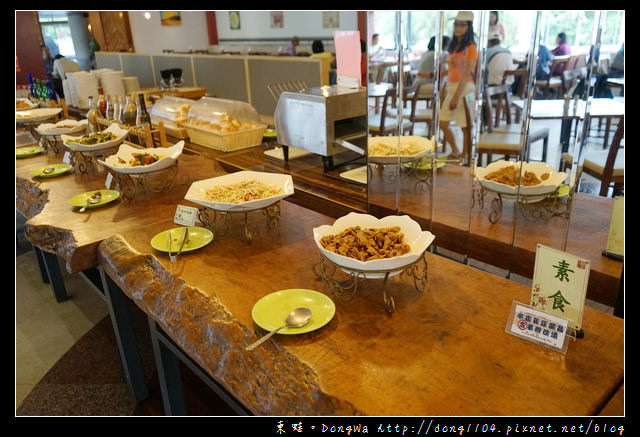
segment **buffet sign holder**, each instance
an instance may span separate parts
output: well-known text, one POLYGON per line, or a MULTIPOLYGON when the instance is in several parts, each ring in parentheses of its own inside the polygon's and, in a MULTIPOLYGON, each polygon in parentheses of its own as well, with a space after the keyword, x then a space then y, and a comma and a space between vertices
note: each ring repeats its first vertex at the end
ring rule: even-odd
POLYGON ((244 241, 248 244, 252 244, 252 235, 248 228, 248 213, 255 211, 262 211, 265 217, 268 229, 274 229, 280 225, 280 201, 260 208, 240 211, 223 211, 208 207, 201 207, 198 211, 198 219, 205 227, 213 232, 223 235, 228 231, 231 214, 244 214, 244 241))
POLYGON ((365 270, 343 267, 327 258, 321 253, 319 261, 312 265, 312 269, 315 275, 322 280, 326 289, 337 296, 347 301, 352 299, 355 295, 357 291, 359 282, 368 279, 383 279, 382 286, 382 292, 384 307, 388 314, 393 314, 395 311, 395 302, 393 297, 387 291, 387 282, 389 277, 393 274, 405 274, 413 279, 414 287, 420 296, 426 288, 428 267, 425 250, 414 262, 393 269, 385 270, 365 270), (339 268, 349 276, 347 280, 340 281, 334 277, 339 268), (385 275, 381 278, 367 278, 367 275, 385 275))
POLYGON ((504 200, 517 200, 516 206, 517 210, 521 212, 523 218, 529 222, 542 221, 545 223, 554 217, 561 217, 568 220, 570 214, 573 197, 573 189, 566 194, 560 192, 567 185, 561 185, 555 190, 545 196, 544 194, 527 195, 520 193, 516 195, 507 194, 492 190, 479 184, 474 179, 474 193, 472 197, 472 209, 477 199, 480 210, 484 208, 485 197, 489 192, 495 195, 491 202, 491 209, 488 216, 490 223, 495 223, 499 221, 502 215, 504 200))

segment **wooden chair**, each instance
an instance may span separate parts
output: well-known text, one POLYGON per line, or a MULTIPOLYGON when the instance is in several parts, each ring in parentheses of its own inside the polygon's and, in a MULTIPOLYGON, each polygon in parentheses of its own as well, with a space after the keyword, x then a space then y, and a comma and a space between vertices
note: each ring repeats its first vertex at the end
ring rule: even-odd
MULTIPOLYGON (((514 75, 514 80, 519 77, 517 88, 511 95, 511 105, 515 111, 514 114, 515 122, 520 124, 521 114, 521 107, 516 105, 515 102, 524 100, 526 87, 528 80, 528 70, 524 68, 513 70, 506 70, 503 74, 502 84, 506 85, 509 77, 514 75)), ((509 107, 508 112, 504 115, 511 116, 511 107, 509 107)))
MULTIPOLYGON (((622 144, 624 137, 624 116, 621 118, 612 143, 609 150, 587 151, 584 155, 584 161, 580 170, 600 180, 601 184, 599 195, 605 197, 607 196, 611 184, 613 184, 613 196, 620 194, 624 186, 624 148, 622 144)), ((561 156, 560 168, 563 171, 573 164, 573 155, 566 153, 561 156)))
POLYGON ((571 56, 556 56, 551 63, 549 73, 545 78, 536 80, 535 85, 538 88, 542 90, 545 96, 553 95, 553 97, 558 98, 563 90, 563 84, 562 77, 554 73, 558 66, 562 66, 562 70, 563 72, 571 56))
MULTIPOLYGON (((476 147, 476 151, 479 157, 478 165, 480 165, 482 159, 482 155, 487 154, 487 165, 491 162, 493 154, 505 155, 507 159, 512 155, 517 159, 521 156, 522 148, 519 134, 509 133, 480 132, 476 147)), ((470 93, 464 97, 464 103, 466 122, 467 127, 463 128, 463 135, 464 155, 466 156, 467 162, 471 162, 471 135, 473 125, 475 121, 473 116, 475 100, 475 93, 470 93)))
MULTIPOLYGON (((389 104, 390 100, 395 98, 397 94, 397 88, 389 88, 386 92, 382 102, 382 107, 379 113, 370 115, 368 121, 369 129, 369 133, 373 136, 398 135, 397 112, 395 116, 389 114, 389 104)), ((405 123, 403 116, 402 131, 411 129, 411 123, 408 119, 405 123)))
MULTIPOLYGON (((508 108, 511 104, 510 95, 507 85, 486 86, 484 96, 483 105, 490 120, 493 118, 493 110, 492 105, 493 101, 493 97, 497 97, 497 101, 504 99, 508 108)), ((520 135, 522 130, 522 123, 518 122, 511 123, 508 116, 506 124, 502 124, 500 116, 496 113, 494 123, 487 126, 488 133, 505 134, 515 134, 520 135)), ((550 129, 545 127, 539 128, 534 128, 530 126, 529 133, 527 140, 528 145, 541 140, 543 141, 542 162, 546 161, 550 129)), ((529 161, 529 155, 524 158, 529 161)), ((529 146, 526 150, 530 150, 529 146)), ((492 157, 489 154, 489 159, 492 157)))

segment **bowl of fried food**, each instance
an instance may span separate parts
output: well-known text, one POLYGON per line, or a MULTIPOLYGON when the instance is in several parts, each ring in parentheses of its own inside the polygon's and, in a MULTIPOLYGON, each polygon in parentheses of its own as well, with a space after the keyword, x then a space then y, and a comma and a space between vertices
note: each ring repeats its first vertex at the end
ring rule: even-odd
POLYGON ((139 148, 131 146, 125 143, 120 145, 117 153, 108 157, 103 160, 98 160, 99 163, 118 173, 129 174, 135 174, 148 173, 163 170, 173 165, 181 154, 184 146, 184 141, 181 141, 172 146, 164 148, 160 147, 156 148, 139 148))
POLYGON ((347 273, 353 273, 364 272, 367 278, 384 278, 388 271, 390 276, 401 273, 403 269, 417 261, 436 237, 428 231, 423 231, 418 223, 407 215, 397 216, 387 216, 380 219, 368 214, 350 213, 334 221, 334 225, 325 225, 314 228, 313 233, 315 242, 323 256, 338 266, 347 273))
POLYGON ((544 162, 512 162, 504 160, 498 160, 485 167, 476 167, 474 176, 485 189, 502 194, 507 198, 514 198, 518 195, 525 196, 529 202, 540 201, 557 190, 567 177, 566 172, 559 172, 544 162))

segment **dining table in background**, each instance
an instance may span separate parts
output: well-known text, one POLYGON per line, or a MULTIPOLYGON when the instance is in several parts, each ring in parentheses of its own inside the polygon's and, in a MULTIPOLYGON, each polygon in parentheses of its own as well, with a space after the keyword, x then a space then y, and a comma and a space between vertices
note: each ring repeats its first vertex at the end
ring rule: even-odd
MULTIPOLYGON (((568 150, 573 120, 584 120, 585 109, 587 102, 583 100, 545 99, 536 99, 531 101, 530 118, 543 120, 558 119, 562 120, 561 134, 560 139, 562 146, 562 153, 566 153, 568 150)), ((591 120, 596 119, 605 119, 604 148, 608 147, 608 140, 610 133, 612 120, 623 116, 625 112, 625 108, 624 97, 614 97, 613 99, 603 98, 594 98, 590 99, 589 113, 591 120)), ((514 101, 513 104, 517 106, 522 111, 526 101, 514 101)))

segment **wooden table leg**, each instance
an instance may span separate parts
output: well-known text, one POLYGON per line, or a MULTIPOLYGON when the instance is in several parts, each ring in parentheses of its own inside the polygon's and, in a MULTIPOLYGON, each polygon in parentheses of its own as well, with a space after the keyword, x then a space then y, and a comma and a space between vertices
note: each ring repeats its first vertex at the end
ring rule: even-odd
POLYGON ((67 293, 61 269, 56 255, 45 251, 41 251, 44 262, 44 264, 49 282, 52 288, 53 293, 57 301, 60 302, 66 301, 69 297, 67 293))
POLYGON ((143 370, 142 362, 134 329, 131 314, 131 301, 111 278, 100 268, 100 273, 102 280, 102 287, 105 293, 106 300, 111 318, 125 377, 134 400, 138 403, 148 398, 149 394, 145 376, 143 370))

